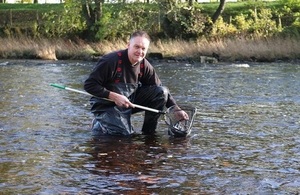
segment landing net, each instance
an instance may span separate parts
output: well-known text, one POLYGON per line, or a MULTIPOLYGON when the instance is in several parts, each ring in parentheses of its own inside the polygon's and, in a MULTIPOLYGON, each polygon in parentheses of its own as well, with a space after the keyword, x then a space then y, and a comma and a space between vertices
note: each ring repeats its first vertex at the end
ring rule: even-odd
POLYGON ((189 135, 191 133, 192 127, 195 117, 197 110, 196 108, 189 106, 180 106, 180 110, 177 106, 173 106, 169 108, 168 108, 165 115, 165 121, 168 126, 168 134, 174 137, 185 137, 189 135), (179 111, 180 111, 183 110, 188 114, 189 118, 187 121, 179 116, 179 111))

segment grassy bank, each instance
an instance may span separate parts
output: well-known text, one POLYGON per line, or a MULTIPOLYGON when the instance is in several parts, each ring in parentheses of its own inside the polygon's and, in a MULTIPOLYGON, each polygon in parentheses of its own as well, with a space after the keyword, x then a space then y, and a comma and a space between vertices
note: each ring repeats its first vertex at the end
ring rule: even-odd
MULTIPOLYGON (((210 41, 206 40, 202 40, 197 42, 188 42, 179 40, 175 41, 161 41, 153 42, 148 52, 157 52, 162 53, 164 57, 172 57, 180 59, 192 59, 195 61, 199 61, 201 56, 212 56, 214 53, 219 55, 222 62, 247 61, 259 61, 270 62, 280 60, 295 60, 300 59, 300 46, 297 38, 278 38, 258 39, 249 40, 244 38, 232 40, 231 39, 210 41)), ((18 39, 0 38, 0 58, 5 59, 50 59, 52 60, 56 58, 59 60, 68 59, 87 60, 91 60, 95 57, 97 57, 114 50, 126 48, 127 43, 121 40, 114 42, 108 42, 88 43, 81 40, 74 42, 60 39, 56 40, 41 39, 35 40, 26 37, 18 39)))
MULTIPOLYGON (((299 38, 298 25, 290 26, 292 22, 297 20, 293 17, 282 15, 280 22, 282 26, 279 29, 274 21, 278 22, 276 15, 263 14, 256 18, 256 23, 253 23, 253 18, 249 17, 250 9, 255 5, 244 2, 228 3, 222 15, 225 21, 231 21, 234 17, 242 13, 246 15, 235 20, 237 27, 232 23, 221 22, 217 24, 213 32, 218 32, 207 37, 215 40, 208 40, 204 38, 197 41, 187 41, 166 39, 162 41, 159 36, 153 38, 160 41, 153 42, 149 52, 162 53, 164 57, 173 57, 181 59, 192 59, 199 62, 201 56, 219 56, 220 61, 265 61, 288 60, 300 59, 300 47, 297 43, 299 38), (298 38, 285 38, 277 35, 280 31, 285 32, 284 36, 291 34, 298 38), (266 38, 240 38, 240 36, 251 37, 268 37, 266 38), (259 32, 257 35, 253 32, 259 32)), ((70 33, 70 30, 64 21, 53 22, 46 28, 48 37, 52 37, 54 40, 43 38, 36 39, 28 37, 45 37, 39 30, 43 28, 42 21, 54 21, 55 18, 43 18, 41 14, 53 10, 57 13, 63 12, 64 9, 63 4, 2 4, 0 7, 0 28, 2 24, 3 33, 7 35, 0 38, 0 58, 21 59, 70 59, 89 60, 114 50, 126 47, 127 43, 121 40, 113 42, 104 41, 91 43, 81 40, 79 35, 70 33), (66 38, 62 39, 54 37, 67 37, 65 31, 70 34, 72 41, 66 38), (62 24, 57 26, 51 24, 62 24), (61 31, 54 31, 57 29, 61 31)), ((100 33, 102 38, 107 37, 113 37, 109 40, 122 37, 118 32, 126 32, 132 29, 132 23, 128 23, 128 27, 114 30, 112 29, 100 33)), ((220 3, 206 3, 204 4, 197 4, 201 9, 204 15, 211 16, 217 8, 220 3)), ((279 10, 283 7, 283 1, 275 1, 273 2, 263 3, 264 7, 274 11, 279 10)), ((124 7, 124 4, 105 4, 106 12, 119 11, 123 9, 115 9, 119 6, 124 7)), ((131 17, 136 18, 135 5, 131 9, 127 8, 128 13, 134 13, 131 17)), ((107 21, 113 21, 102 28, 110 27, 114 20, 108 17, 107 21)), ((161 34, 160 30, 151 32, 155 35, 161 34)), ((166 35, 169 28, 166 28, 161 31, 166 35)), ((151 9, 158 10, 159 8, 151 4, 151 9)), ((191 28, 199 29, 198 26, 192 25, 191 28)), ((155 20, 155 25, 157 21, 157 16, 152 16, 155 20)), ((181 27, 180 23, 172 23, 181 27)), ((147 19, 146 24, 152 24, 147 19)), ((184 30, 178 34, 187 32, 184 30)), ((145 29, 152 29, 146 26, 145 29)), ((129 17, 125 19, 131 21, 129 17)), ((115 21, 120 21, 121 17, 115 21)), ((70 24, 74 24, 72 19, 70 24)), ((199 35, 197 38, 204 37, 199 35)))

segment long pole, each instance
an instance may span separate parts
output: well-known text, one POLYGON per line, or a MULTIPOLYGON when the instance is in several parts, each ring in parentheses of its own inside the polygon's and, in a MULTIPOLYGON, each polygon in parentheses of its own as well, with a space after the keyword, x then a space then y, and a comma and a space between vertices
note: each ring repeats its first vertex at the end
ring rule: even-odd
MULTIPOLYGON (((86 95, 93 96, 93 95, 84 91, 79 90, 67 87, 62 85, 56 84, 51 84, 49 85, 57 88, 66 90, 76 92, 76 93, 80 93, 86 95)), ((135 104, 132 105, 136 108, 138 108, 143 110, 150 111, 156 113, 165 114, 165 112, 160 110, 155 109, 143 106, 135 104)), ((105 98, 99 98, 107 101, 111 101, 112 103, 112 100, 105 98)))

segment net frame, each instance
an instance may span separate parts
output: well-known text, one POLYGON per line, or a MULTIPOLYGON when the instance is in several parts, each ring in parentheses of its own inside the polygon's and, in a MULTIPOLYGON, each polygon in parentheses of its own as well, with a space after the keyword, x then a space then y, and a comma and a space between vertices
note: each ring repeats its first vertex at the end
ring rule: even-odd
POLYGON ((164 119, 166 124, 168 127, 168 134, 173 137, 184 137, 188 136, 191 132, 193 124, 197 111, 198 110, 194 107, 185 105, 186 106, 180 106, 180 108, 175 105, 170 107, 166 110, 166 114, 164 115, 164 119), (188 120, 182 119, 179 115, 178 117, 178 112, 183 110, 188 114, 189 118, 188 120))

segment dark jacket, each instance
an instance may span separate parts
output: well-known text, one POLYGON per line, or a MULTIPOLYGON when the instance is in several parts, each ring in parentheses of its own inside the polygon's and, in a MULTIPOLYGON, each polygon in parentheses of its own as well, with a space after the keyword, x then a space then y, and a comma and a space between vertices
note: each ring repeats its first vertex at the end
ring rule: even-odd
MULTIPOLYGON (((110 90, 107 88, 110 84, 115 82, 117 72, 118 64, 121 59, 122 63, 122 76, 120 82, 124 83, 128 83, 135 84, 139 83, 143 86, 155 85, 159 86, 162 84, 158 76, 155 71, 154 67, 151 65, 147 59, 145 59, 140 63, 135 66, 132 66, 129 60, 128 55, 128 50, 126 49, 124 50, 116 51, 103 56, 99 60, 96 66, 85 82, 84 85, 84 89, 89 93, 97 97, 104 98, 108 98, 110 90), (144 68, 139 67, 143 63, 144 68), (140 75, 140 71, 144 71, 141 73, 140 75)), ((170 94, 166 106, 169 107, 176 104, 175 101, 170 94)))

